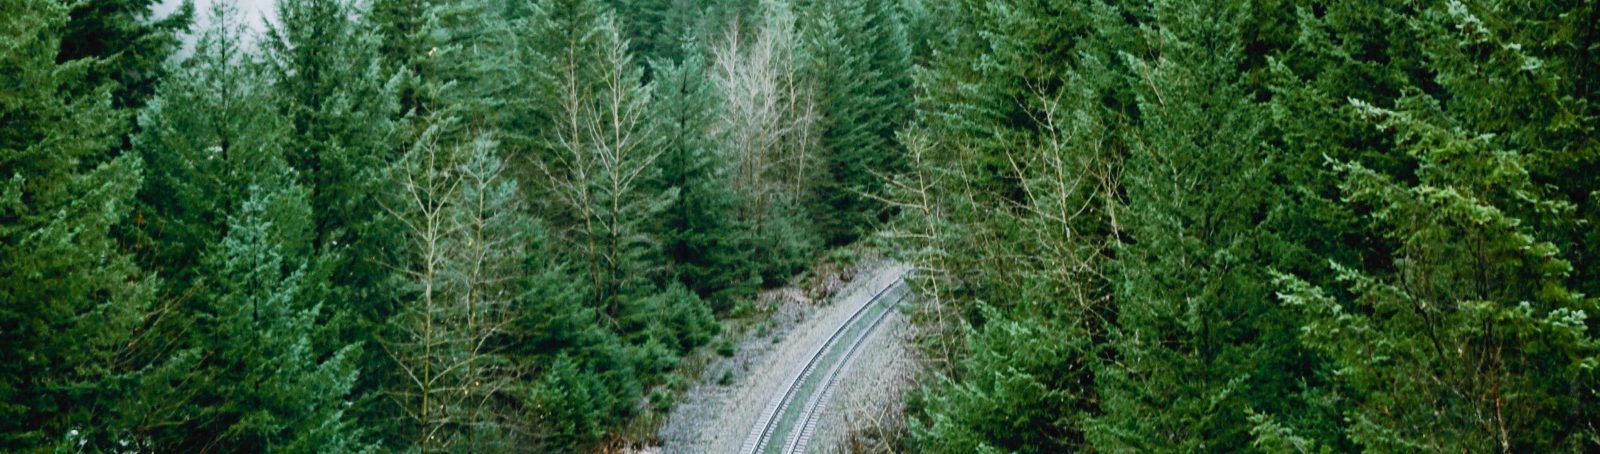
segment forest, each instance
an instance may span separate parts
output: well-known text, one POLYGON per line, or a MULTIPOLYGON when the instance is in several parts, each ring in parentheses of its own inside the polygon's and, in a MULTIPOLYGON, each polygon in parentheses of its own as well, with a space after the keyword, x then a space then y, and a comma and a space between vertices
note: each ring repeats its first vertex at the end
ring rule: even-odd
POLYGON ((670 406, 685 380, 684 359, 719 346, 733 322, 763 317, 755 295, 799 280, 813 264, 869 247, 914 265, 916 345, 924 365, 885 451, 941 453, 1176 452, 1600 452, 1600 319, 1600 179, 1600 0, 271 0, 270 18, 249 17, 230 0, 191 2, 157 15, 158 0, 0 0, 0 452, 609 452, 670 406))

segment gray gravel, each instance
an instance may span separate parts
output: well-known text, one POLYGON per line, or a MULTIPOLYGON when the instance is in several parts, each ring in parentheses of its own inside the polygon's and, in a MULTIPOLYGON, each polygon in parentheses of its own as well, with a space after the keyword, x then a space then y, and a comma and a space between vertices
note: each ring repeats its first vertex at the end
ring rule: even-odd
MULTIPOLYGON (((886 316, 881 325, 869 336, 838 379, 831 397, 821 410, 816 423, 818 427, 806 451, 813 453, 873 452, 883 448, 882 440, 898 432, 903 412, 903 393, 913 385, 914 374, 920 364, 917 351, 912 344, 912 327, 904 313, 898 310, 886 316)), ((914 301, 906 301, 899 308, 909 307, 914 301)))
POLYGON ((804 367, 809 355, 877 291, 889 284, 908 267, 898 263, 870 262, 861 266, 854 280, 843 286, 827 305, 811 304, 789 292, 774 292, 777 309, 766 333, 753 329, 739 342, 735 355, 718 361, 706 369, 673 411, 659 433, 661 452, 669 454, 736 453, 771 397, 782 393, 789 380, 804 367), (718 384, 725 374, 731 374, 731 384, 718 384))

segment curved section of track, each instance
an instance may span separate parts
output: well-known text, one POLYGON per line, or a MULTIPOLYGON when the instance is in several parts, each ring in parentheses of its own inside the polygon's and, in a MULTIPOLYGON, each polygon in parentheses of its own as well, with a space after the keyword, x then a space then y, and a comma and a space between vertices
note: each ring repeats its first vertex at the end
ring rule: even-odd
POLYGON ((879 291, 844 323, 837 327, 828 340, 811 353, 806 365, 789 383, 782 394, 774 395, 752 429, 740 450, 741 454, 792 453, 802 452, 808 443, 819 408, 825 403, 839 374, 855 355, 861 345, 884 319, 910 292, 902 275, 879 291))

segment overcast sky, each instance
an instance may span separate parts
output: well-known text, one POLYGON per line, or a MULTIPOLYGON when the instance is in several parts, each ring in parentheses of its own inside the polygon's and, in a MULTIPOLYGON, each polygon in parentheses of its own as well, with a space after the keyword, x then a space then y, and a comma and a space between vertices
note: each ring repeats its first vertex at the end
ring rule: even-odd
MULTIPOLYGON (((273 14, 273 5, 275 0, 194 0, 196 11, 195 26, 190 30, 195 31, 204 30, 209 24, 209 13, 212 2, 229 2, 237 6, 241 16, 246 18, 255 32, 259 33, 265 30, 265 19, 273 14)), ((181 4, 183 0, 162 0, 154 9, 156 18, 167 16, 181 4)), ((186 49, 193 39, 192 32, 186 39, 186 49)))

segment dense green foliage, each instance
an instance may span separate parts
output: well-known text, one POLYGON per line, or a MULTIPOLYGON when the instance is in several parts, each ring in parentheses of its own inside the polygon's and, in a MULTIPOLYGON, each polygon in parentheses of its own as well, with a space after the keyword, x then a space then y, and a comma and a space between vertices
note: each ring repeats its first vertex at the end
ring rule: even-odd
POLYGON ((201 8, 206 29, 192 29, 193 4, 155 18, 152 0, 0 1, 0 451, 131 450, 160 452, 581 451, 602 447, 620 428, 672 407, 682 359, 713 341, 762 286, 784 285, 825 250, 884 233, 916 265, 928 380, 909 396, 908 452, 1226 451, 1581 452, 1600 448, 1600 179, 1600 2, 1479 0, 717 0, 277 0, 263 30, 224 4, 201 8))
POLYGON ((134 155, 112 153, 126 124, 125 111, 114 110, 110 87, 73 92, 72 87, 86 83, 91 61, 55 62, 68 17, 67 5, 51 1, 23 1, 0 5, 5 21, 0 27, 0 72, 6 75, 0 90, 0 171, 5 181, 0 188, 0 336, 0 439, 0 446, 49 446, 79 423, 107 419, 97 407, 110 405, 130 368, 123 362, 128 341, 136 336, 152 301, 152 282, 142 278, 130 257, 119 249, 111 230, 125 222, 141 179, 142 161, 134 155))
POLYGON ((781 284, 815 259, 821 247, 850 241, 887 219, 885 207, 866 202, 892 161, 893 133, 908 110, 909 66, 901 21, 890 2, 791 4, 766 2, 411 0, 279 0, 266 18, 243 17, 226 2, 202 2, 203 29, 191 29, 192 3, 156 18, 153 0, 28 1, 3 3, 0 29, 0 299, 0 451, 151 451, 158 452, 579 451, 597 447, 617 428, 640 415, 670 409, 680 360, 713 340, 763 284, 781 284), (740 42, 785 29, 783 65, 756 67, 740 42), (769 107, 766 123, 742 122, 729 107, 769 107), (790 171, 808 168, 843 186, 814 185, 790 171), (738 139, 797 124, 751 149, 738 139))
POLYGON ((1592 2, 1105 1, 918 3, 947 32, 928 36, 929 61, 918 73, 918 119, 905 133, 910 168, 894 179, 894 200, 904 208, 894 232, 914 245, 933 333, 926 342, 940 379, 915 396, 910 444, 926 452, 1400 451, 1457 452, 1591 451, 1600 446, 1600 345, 1597 341, 1594 259, 1597 94, 1592 84, 1600 9, 1592 2))

